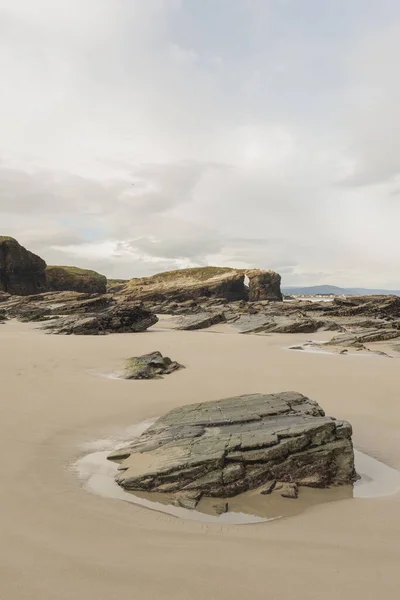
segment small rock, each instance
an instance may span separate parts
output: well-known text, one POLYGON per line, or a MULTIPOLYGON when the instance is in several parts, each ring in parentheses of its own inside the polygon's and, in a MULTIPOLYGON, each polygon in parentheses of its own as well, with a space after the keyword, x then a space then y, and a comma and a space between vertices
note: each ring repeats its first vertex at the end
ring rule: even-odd
POLYGON ((279 490, 280 494, 283 498, 297 499, 298 497, 298 485, 295 483, 284 483, 277 485, 276 486, 276 490, 279 490))
POLYGON ((184 492, 176 495, 173 505, 183 508, 191 510, 195 509, 200 499, 202 494, 198 492, 184 492))
POLYGON ((271 494, 274 489, 276 485, 276 481, 275 480, 271 480, 264 485, 263 488, 260 492, 263 495, 267 495, 271 494))
POLYGON ((338 353, 341 355, 343 355, 348 354, 348 350, 347 349, 343 349, 338 353))
POLYGON ((219 515, 227 513, 229 509, 229 506, 227 502, 222 502, 214 505, 213 506, 214 509, 217 515, 219 515))
POLYGON ((298 350, 303 351, 304 349, 304 347, 302 346, 293 346, 288 349, 294 350, 298 350))

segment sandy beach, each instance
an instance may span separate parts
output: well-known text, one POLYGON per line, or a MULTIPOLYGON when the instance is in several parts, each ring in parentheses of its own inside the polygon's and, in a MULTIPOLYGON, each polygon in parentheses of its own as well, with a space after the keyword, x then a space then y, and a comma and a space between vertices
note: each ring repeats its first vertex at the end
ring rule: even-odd
MULTIPOLYGON (((231 600, 250 596, 257 600, 312 600, 398 598, 400 586, 400 495, 368 499, 347 499, 316 506, 292 517, 251 525, 222 525, 186 521, 117 500, 102 498, 85 490, 71 466, 100 439, 116 437, 129 426, 158 416, 180 405, 254 392, 298 391, 318 401, 328 414, 352 422, 355 448, 400 471, 400 439, 399 360, 375 356, 346 356, 290 351, 286 347, 307 341, 309 335, 240 335, 233 333, 169 331, 161 326, 142 334, 124 334, 104 336, 48 336, 31 325, 12 322, 0 326, 1 351, 0 372, 2 388, 0 410, 1 480, 0 503, 0 598, 6 600, 105 600, 125 598, 191 600, 231 600), (127 357, 157 350, 184 364, 187 368, 158 381, 123 381, 100 376, 119 368, 127 357)), ((326 339, 327 333, 313 335, 313 339, 326 339)))

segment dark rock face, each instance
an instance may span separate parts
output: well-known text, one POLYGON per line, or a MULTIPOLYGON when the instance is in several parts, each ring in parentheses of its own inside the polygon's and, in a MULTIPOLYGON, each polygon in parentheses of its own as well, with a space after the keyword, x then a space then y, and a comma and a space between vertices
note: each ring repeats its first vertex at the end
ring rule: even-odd
POLYGON ((277 273, 272 271, 253 270, 245 272, 249 279, 249 300, 254 302, 255 301, 265 300, 274 301, 282 301, 283 299, 280 286, 281 282, 281 276, 277 273))
POLYGON ((156 351, 148 354, 128 359, 123 376, 126 379, 156 379, 173 372, 184 367, 176 361, 172 361, 169 357, 165 357, 158 351, 156 351))
MULTIPOLYGON (((164 492, 183 492, 194 491, 208 496, 229 497, 254 488, 270 486, 272 481, 316 487, 352 483, 355 477, 353 448, 351 439, 352 429, 350 423, 329 418, 317 403, 296 392, 286 392, 271 395, 257 394, 186 406, 173 410, 160 419, 137 440, 129 446, 111 453, 108 459, 122 461, 116 481, 125 489, 164 492)), ((283 490, 293 498, 296 487, 283 490)))
POLYGON ((15 239, 6 237, 0 237, 0 290, 6 292, 23 296, 38 293, 45 290, 46 286, 46 278, 45 274, 46 264, 40 257, 30 252, 20 245, 15 239))
POLYGON ((72 291, 95 294, 105 294, 107 287, 107 281, 106 277, 94 271, 75 267, 61 266, 47 266, 46 273, 47 289, 50 291, 72 291))
POLYGON ((156 323, 158 319, 156 315, 138 305, 126 303, 122 305, 114 305, 104 311, 91 314, 62 317, 53 323, 44 326, 43 329, 50 331, 55 334, 96 335, 100 335, 110 333, 122 333, 143 332, 156 323))

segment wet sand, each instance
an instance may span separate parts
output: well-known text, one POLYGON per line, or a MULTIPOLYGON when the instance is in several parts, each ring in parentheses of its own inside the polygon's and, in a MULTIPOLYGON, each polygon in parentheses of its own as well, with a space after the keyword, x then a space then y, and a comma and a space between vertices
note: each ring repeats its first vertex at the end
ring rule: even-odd
POLYGON ((52 336, 36 331, 32 325, 10 323, 0 326, 1 356, 0 448, 2 454, 0 504, 0 598, 10 600, 88 600, 117 600, 125 598, 190 600, 237 599, 250 594, 254 599, 295 600, 372 599, 379 594, 390 600, 400 597, 400 496, 346 499, 315 506, 296 516, 248 525, 224 525, 189 521, 86 492, 70 465, 89 452, 96 440, 116 437, 128 426, 155 417, 178 405, 245 393, 296 390, 316 399, 329 414, 352 422, 356 448, 400 470, 400 402, 398 361, 373 357, 329 355, 284 350, 288 346, 305 342, 307 335, 268 336, 164 331, 100 337, 52 336), (126 357, 158 349, 188 367, 161 380, 132 382, 99 377, 93 373, 118 370, 126 357))

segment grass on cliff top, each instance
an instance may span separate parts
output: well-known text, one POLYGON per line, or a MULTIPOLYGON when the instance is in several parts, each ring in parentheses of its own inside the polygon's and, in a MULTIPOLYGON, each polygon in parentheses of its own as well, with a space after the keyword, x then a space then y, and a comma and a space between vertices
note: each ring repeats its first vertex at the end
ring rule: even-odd
POLYGON ((16 239, 10 236, 0 236, 0 242, 9 241, 15 242, 18 243, 16 239))
POLYGON ((183 269, 179 269, 171 271, 159 273, 152 276, 141 278, 134 278, 129 281, 130 285, 134 286, 140 283, 154 284, 161 283, 168 285, 168 284, 179 280, 186 279, 197 282, 201 282, 236 270, 229 267, 218 267, 209 266, 205 267, 198 267, 183 269))
POLYGON ((84 269, 72 266, 64 266, 52 265, 46 267, 46 273, 55 276, 58 274, 60 275, 65 274, 72 275, 72 276, 85 278, 90 277, 103 280, 106 279, 105 276, 95 271, 87 269, 84 269))

